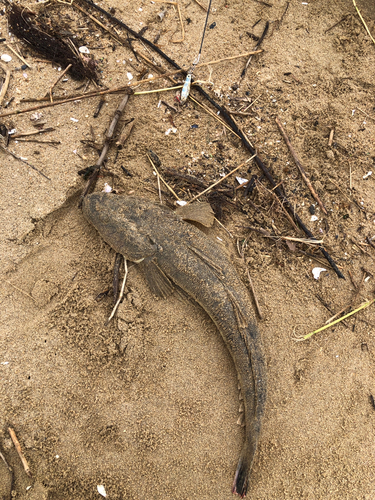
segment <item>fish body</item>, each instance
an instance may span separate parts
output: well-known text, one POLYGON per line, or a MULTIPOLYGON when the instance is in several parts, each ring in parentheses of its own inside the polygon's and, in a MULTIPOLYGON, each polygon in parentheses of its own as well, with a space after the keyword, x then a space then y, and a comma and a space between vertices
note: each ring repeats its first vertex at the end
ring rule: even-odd
POLYGON ((95 193, 86 197, 83 204, 83 214, 95 227, 106 242, 117 252, 123 254, 126 259, 138 263, 144 269, 146 277, 153 292, 162 297, 167 297, 177 285, 202 306, 214 322, 219 330, 233 359, 237 372, 244 402, 245 413, 246 437, 236 472, 232 491, 243 497, 246 493, 251 469, 259 438, 266 397, 266 374, 261 342, 247 290, 239 278, 233 265, 219 244, 208 237, 196 227, 186 222, 178 215, 166 207, 154 204, 142 198, 117 196, 105 193, 95 193))

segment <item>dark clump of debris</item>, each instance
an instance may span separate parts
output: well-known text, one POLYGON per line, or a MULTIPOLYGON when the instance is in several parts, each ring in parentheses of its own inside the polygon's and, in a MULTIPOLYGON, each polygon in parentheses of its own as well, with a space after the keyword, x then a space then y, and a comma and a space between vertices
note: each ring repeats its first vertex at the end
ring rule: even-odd
POLYGON ((95 62, 91 59, 81 56, 78 50, 69 38, 66 42, 52 26, 47 26, 40 16, 24 6, 7 3, 7 13, 10 30, 15 35, 29 44, 31 48, 47 59, 65 67, 72 65, 69 71, 72 77, 81 80, 88 78, 98 83, 98 77, 95 71, 95 62))

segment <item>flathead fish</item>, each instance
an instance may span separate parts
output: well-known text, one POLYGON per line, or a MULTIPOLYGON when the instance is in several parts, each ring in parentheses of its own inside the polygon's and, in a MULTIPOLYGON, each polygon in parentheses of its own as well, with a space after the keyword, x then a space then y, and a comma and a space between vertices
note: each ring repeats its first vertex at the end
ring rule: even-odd
POLYGON ((107 193, 93 193, 85 198, 83 204, 83 214, 95 227, 104 240, 117 252, 122 254, 125 259, 137 263, 142 267, 152 291, 160 297, 166 297, 172 293, 175 286, 180 287, 206 311, 218 328, 233 359, 237 372, 244 403, 246 432, 246 437, 235 475, 232 491, 242 497, 246 494, 255 453, 259 439, 266 398, 266 380, 265 365, 260 337, 255 321, 248 293, 229 258, 218 243, 207 236, 195 226, 184 221, 182 217, 166 207, 155 204, 145 199, 127 196, 118 196, 107 193))

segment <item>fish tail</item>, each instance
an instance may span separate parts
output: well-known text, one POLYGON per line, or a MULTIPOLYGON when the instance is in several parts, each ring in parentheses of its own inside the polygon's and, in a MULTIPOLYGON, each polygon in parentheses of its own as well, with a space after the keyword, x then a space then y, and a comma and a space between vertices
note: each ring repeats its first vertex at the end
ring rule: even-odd
POLYGON ((232 493, 238 495, 242 498, 246 495, 248 486, 248 481, 249 475, 253 460, 250 456, 247 444, 246 442, 240 457, 235 475, 233 484, 232 489, 232 493))

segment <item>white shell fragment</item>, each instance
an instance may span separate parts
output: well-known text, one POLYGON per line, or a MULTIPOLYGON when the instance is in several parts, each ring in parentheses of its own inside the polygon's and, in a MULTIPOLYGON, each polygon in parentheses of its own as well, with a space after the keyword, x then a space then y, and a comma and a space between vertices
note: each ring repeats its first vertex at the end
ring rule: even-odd
POLYGON ((104 497, 106 497, 107 496, 104 485, 97 485, 97 490, 100 495, 104 497))
POLYGON ((79 52, 84 54, 88 54, 90 53, 89 49, 85 46, 81 46, 80 48, 79 46, 79 52))
POLYGON ((2 54, 1 57, 1 61, 5 62, 9 62, 13 59, 12 58, 10 55, 6 54, 2 54))
POLYGON ((79 121, 78 119, 71 117, 70 120, 76 123, 79 121))
POLYGON ((240 185, 245 183, 249 181, 248 180, 240 177, 238 176, 236 176, 236 179, 237 181, 240 185))
POLYGON ((313 278, 314 277, 317 281, 319 278, 321 273, 327 270, 324 268, 316 267, 312 269, 313 278))
POLYGON ((177 132, 177 128, 173 127, 171 128, 169 128, 165 133, 165 135, 169 135, 172 131, 172 133, 176 133, 177 132))
POLYGON ((36 113, 31 114, 30 119, 32 121, 37 121, 39 120, 43 117, 43 113, 41 112, 34 112, 36 113))
POLYGON ((164 10, 163 10, 157 14, 161 22, 164 18, 166 13, 167 13, 167 9, 166 9, 164 10))
POLYGON ((103 188, 102 192, 108 193, 112 192, 112 188, 109 184, 105 183, 104 186, 104 190, 103 188))
POLYGON ((127 77, 129 81, 133 79, 133 75, 129 72, 127 72, 127 77))
POLYGON ((176 205, 183 206, 187 205, 187 202, 183 200, 178 200, 176 203, 178 204, 176 205))
POLYGON ((362 177, 364 178, 362 179, 365 179, 372 175, 372 171, 370 171, 362 177))
POLYGON ((312 215, 311 219, 309 220, 313 221, 317 221, 318 219, 319 218, 315 215, 312 215))

